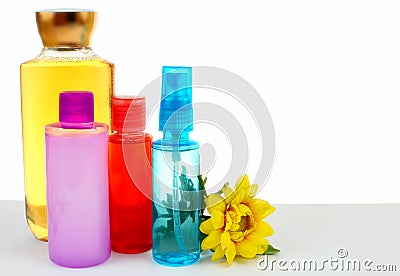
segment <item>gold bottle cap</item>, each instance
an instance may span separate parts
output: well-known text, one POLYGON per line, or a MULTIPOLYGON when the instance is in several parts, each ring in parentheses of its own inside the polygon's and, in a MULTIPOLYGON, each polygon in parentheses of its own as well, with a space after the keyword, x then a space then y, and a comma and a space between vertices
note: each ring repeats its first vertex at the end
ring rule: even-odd
POLYGON ((94 28, 97 15, 97 12, 91 10, 73 9, 54 9, 49 10, 36 11, 36 20, 40 36, 44 47, 88 47, 90 44, 92 32, 94 28))

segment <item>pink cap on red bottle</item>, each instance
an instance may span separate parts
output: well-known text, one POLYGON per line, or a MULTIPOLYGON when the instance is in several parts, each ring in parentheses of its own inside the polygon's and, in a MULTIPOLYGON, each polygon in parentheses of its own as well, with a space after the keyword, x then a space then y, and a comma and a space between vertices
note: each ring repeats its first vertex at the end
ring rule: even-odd
POLYGON ((93 123, 94 119, 94 97, 92 92, 88 91, 64 91, 59 94, 59 119, 60 123, 66 125, 66 126, 70 125, 71 127, 75 124, 82 124, 93 123))
POLYGON ((123 96, 114 96, 112 99, 112 113, 111 111, 112 130, 115 131, 128 133, 133 132, 139 132, 144 131, 146 123, 146 104, 145 97, 123 96))

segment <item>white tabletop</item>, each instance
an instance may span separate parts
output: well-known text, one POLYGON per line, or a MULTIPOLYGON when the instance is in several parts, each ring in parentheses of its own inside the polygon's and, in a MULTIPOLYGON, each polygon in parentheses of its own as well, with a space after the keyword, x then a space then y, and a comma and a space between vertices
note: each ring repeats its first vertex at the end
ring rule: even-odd
POLYGON ((311 275, 309 270, 293 272, 297 262, 302 266, 305 259, 314 259, 320 269, 325 258, 339 261, 331 270, 326 262, 322 275, 334 273, 335 266, 339 265, 338 271, 341 271, 340 262, 350 260, 367 261, 367 265, 371 270, 376 269, 378 265, 395 264, 397 272, 365 272, 361 266, 361 272, 353 272, 351 264, 348 272, 345 264, 343 275, 400 275, 400 205, 277 205, 277 211, 266 220, 274 227, 275 235, 269 239, 272 245, 281 249, 281 254, 269 257, 268 262, 269 266, 264 270, 259 269, 258 263, 262 256, 258 256, 254 259, 236 258, 234 263, 230 268, 225 262, 213 263, 209 254, 203 254, 199 263, 191 266, 176 268, 160 266, 152 261, 151 252, 147 252, 143 254, 129 255, 114 253, 107 262, 99 266, 85 269, 67 269, 56 266, 48 260, 47 243, 38 241, 31 235, 24 218, 24 204, 20 201, 0 201, 0 275, 142 275, 218 275, 229 273, 236 275, 258 274, 263 275, 311 275), (347 253, 348 257, 340 258, 337 252, 340 248, 342 253, 347 253), (288 269, 283 273, 278 266, 279 261, 282 269, 288 269), (275 264, 271 272, 271 263, 275 264))

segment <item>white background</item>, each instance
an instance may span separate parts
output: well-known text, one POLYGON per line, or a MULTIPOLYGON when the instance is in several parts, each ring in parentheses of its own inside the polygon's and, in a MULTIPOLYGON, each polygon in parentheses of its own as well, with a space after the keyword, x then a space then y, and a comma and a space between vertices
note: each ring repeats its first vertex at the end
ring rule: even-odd
MULTIPOLYGON (((116 64, 115 94, 136 94, 148 83, 160 75, 162 65, 214 66, 228 70, 246 79, 262 96, 271 114, 275 126, 277 146, 274 166, 267 184, 258 196, 275 203, 371 203, 400 202, 400 93, 400 3, 396 1, 222 1, 178 1, 174 0, 162 1, 29 1, 7 1, 7 8, 3 7, 0 19, 1 87, 2 98, 0 112, 2 131, 0 147, 1 168, 0 199, 24 199, 19 80, 19 64, 34 57, 40 52, 41 42, 36 27, 34 12, 38 9, 68 7, 96 9, 99 13, 97 26, 92 43, 93 49, 101 56, 116 64)), ((257 143, 252 143, 249 171, 250 178, 254 178, 259 159, 257 143)), ((210 134, 215 132, 198 131, 195 136, 201 141, 212 141, 210 134)), ((217 162, 221 165, 231 162, 227 156, 217 154, 217 162)), ((157 124, 149 123, 148 131, 157 135, 157 124)), ((210 180, 219 173, 217 168, 210 172, 210 180)), ((245 115, 238 111, 237 116, 245 121, 245 115)), ((218 101, 219 97, 210 97, 209 101, 218 101)), ((222 139, 216 134, 216 143, 222 139)))

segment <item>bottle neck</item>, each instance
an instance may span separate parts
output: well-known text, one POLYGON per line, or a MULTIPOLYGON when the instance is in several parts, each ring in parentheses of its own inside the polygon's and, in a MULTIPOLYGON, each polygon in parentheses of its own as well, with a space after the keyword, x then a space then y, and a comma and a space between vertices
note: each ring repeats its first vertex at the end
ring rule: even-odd
POLYGON ((91 50, 91 47, 89 46, 66 46, 48 47, 44 46, 43 49, 45 49, 49 51, 73 51, 87 49, 87 50, 91 50))
POLYGON ((64 47, 46 47, 42 48, 42 50, 39 56, 39 58, 76 58, 83 59, 92 58, 96 58, 98 57, 94 52, 91 47, 66 47, 62 46, 64 47))
POLYGON ((187 141, 190 139, 189 136, 189 132, 184 132, 186 131, 180 132, 175 132, 165 131, 167 132, 163 132, 163 140, 168 141, 174 141, 176 142, 187 141))
POLYGON ((94 122, 82 123, 74 123, 64 122, 60 122, 60 127, 66 129, 90 129, 94 128, 94 122))
POLYGON ((112 130, 113 135, 120 136, 138 137, 140 137, 144 136, 145 132, 143 131, 136 131, 128 132, 124 132, 120 130, 112 130))

